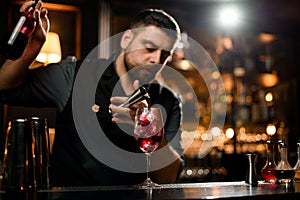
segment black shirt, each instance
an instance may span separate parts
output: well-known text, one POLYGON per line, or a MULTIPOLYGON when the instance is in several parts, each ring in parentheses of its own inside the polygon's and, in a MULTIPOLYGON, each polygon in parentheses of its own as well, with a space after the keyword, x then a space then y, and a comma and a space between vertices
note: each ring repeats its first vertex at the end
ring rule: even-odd
MULTIPOLYGON (((12 105, 28 106, 33 107, 56 107, 58 111, 56 122, 54 143, 52 148, 51 173, 51 185, 56 186, 106 185, 136 184, 142 182, 145 178, 145 173, 125 172, 110 166, 106 163, 101 162, 86 148, 78 134, 78 128, 74 122, 73 101, 74 96, 72 92, 77 71, 80 73, 76 67, 74 60, 68 59, 56 64, 51 64, 46 67, 42 67, 30 70, 28 78, 26 82, 16 90, 8 91, 0 91, 0 97, 2 102, 12 105)), ((89 67, 89 78, 93 79, 97 81, 97 70, 101 69, 103 73, 97 85, 94 95, 94 103, 100 106, 99 112, 94 113, 100 125, 106 136, 114 145, 123 150, 136 153, 140 152, 134 139, 131 135, 126 133, 115 123, 111 122, 111 115, 108 111, 108 107, 112 93, 118 85, 119 78, 115 70, 114 62, 113 58, 106 60, 102 60, 84 61, 84 65, 89 67)), ((181 104, 178 97, 167 88, 156 83, 150 85, 149 90, 152 105, 159 104, 165 108, 167 115, 165 126, 165 136, 175 150, 182 156, 182 150, 180 142, 181 126, 181 104)), ((118 156, 109 153, 106 149, 105 153, 113 159, 118 156)), ((121 158, 120 165, 122 165, 122 159, 127 160, 132 159, 131 157, 121 158)), ((133 130, 132 125, 127 125, 126 130, 133 130)), ((89 90, 88 86, 82 90, 89 90)), ((133 160, 131 165, 137 164, 133 160)), ((146 166, 146 161, 141 164, 146 166)), ((88 106, 91 110, 92 104, 88 106)), ((78 62, 76 66, 81 66, 78 62)), ((86 119, 88 124, 89 119, 86 119)))

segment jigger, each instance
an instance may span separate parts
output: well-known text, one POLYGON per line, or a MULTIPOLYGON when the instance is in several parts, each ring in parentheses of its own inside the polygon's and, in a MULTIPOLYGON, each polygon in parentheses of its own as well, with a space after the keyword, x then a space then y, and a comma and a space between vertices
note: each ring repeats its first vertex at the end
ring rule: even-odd
MULTIPOLYGON (((146 100, 147 106, 148 108, 150 101, 150 95, 148 93, 147 89, 143 86, 141 86, 130 95, 126 101, 119 105, 119 107, 128 107, 132 105, 141 101, 146 100)), ((109 112, 110 113, 112 113, 110 109, 109 112)), ((114 113, 113 116, 115 115, 114 113)))
POLYGON ((258 184, 258 180, 256 171, 255 166, 255 161, 257 157, 257 154, 252 154, 248 153, 250 154, 245 154, 246 157, 248 162, 248 167, 246 175, 246 183, 251 184, 249 185, 256 186, 258 184))
POLYGON ((136 91, 131 94, 125 102, 118 106, 123 107, 127 107, 136 103, 145 99, 146 99, 150 98, 148 93, 145 87, 139 87, 136 91))

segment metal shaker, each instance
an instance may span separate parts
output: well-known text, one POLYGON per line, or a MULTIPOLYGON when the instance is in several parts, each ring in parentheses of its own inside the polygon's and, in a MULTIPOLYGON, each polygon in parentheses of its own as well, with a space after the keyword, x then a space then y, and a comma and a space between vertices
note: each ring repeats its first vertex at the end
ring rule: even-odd
POLYGON ((250 184, 248 185, 257 186, 258 184, 258 179, 255 166, 255 161, 257 157, 257 154, 253 154, 249 153, 244 155, 246 156, 246 157, 248 161, 248 167, 246 175, 246 183, 250 184))
POLYGON ((7 131, 4 158, 4 170, 3 185, 9 189, 21 191, 35 189, 35 172, 34 165, 35 167, 34 152, 34 138, 32 134, 31 127, 31 122, 26 119, 16 119, 11 122, 11 128, 7 131))
POLYGON ((49 176, 50 166, 50 145, 49 134, 47 120, 48 119, 36 117, 31 117, 30 120, 32 123, 32 129, 35 142, 34 150, 35 152, 35 170, 37 189, 48 189, 50 186, 49 176))

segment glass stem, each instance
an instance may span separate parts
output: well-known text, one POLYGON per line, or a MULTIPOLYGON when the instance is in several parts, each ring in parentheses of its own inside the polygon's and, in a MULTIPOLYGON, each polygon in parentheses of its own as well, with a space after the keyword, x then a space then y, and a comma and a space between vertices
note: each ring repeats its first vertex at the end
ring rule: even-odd
POLYGON ((147 166, 146 171, 147 177, 147 181, 150 181, 151 180, 149 176, 150 165, 150 161, 151 153, 146 153, 146 158, 147 166))

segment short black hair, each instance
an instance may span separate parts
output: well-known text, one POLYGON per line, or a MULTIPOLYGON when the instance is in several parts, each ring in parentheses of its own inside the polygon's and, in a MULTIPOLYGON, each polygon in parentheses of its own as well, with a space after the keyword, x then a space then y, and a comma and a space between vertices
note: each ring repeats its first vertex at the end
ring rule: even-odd
POLYGON ((173 17, 163 10, 161 9, 144 9, 146 10, 141 10, 133 19, 131 22, 131 28, 136 28, 141 26, 154 25, 161 28, 172 29, 170 30, 178 31, 179 27, 177 23, 173 17))
POLYGON ((130 28, 139 28, 151 25, 157 26, 157 27, 161 28, 175 31, 173 34, 171 33, 176 40, 180 40, 181 34, 180 28, 178 24, 174 18, 165 11, 161 9, 144 9, 137 13, 137 14, 133 19, 130 24, 130 28))

